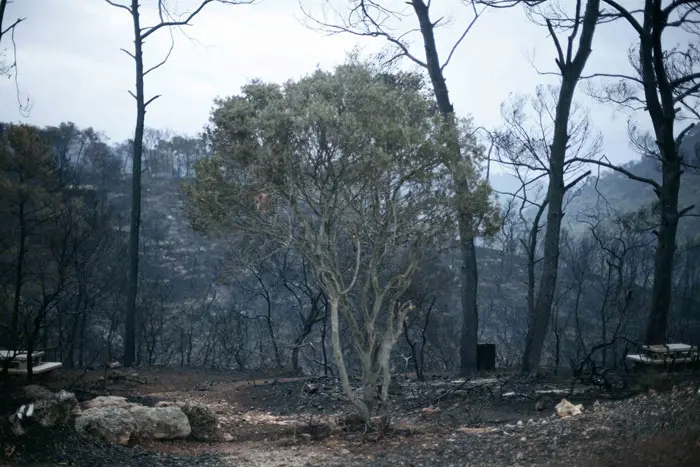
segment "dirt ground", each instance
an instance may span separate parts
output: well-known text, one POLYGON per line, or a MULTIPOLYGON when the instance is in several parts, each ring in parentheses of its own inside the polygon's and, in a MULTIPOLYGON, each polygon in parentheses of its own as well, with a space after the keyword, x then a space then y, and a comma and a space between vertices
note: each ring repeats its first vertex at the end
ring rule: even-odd
POLYGON ((340 392, 336 381, 329 378, 252 377, 241 374, 151 369, 81 372, 64 371, 44 383, 53 389, 68 388, 82 401, 99 395, 121 395, 148 406, 160 401, 190 402, 207 405, 219 418, 220 438, 217 442, 200 442, 192 440, 152 441, 128 448, 109 446, 84 439, 69 438, 74 435, 56 433, 51 440, 37 440, 42 449, 18 448, 12 462, 16 465, 47 465, 270 466, 524 466, 528 465, 575 466, 700 466, 700 392, 694 378, 675 377, 657 390, 645 390, 640 394, 615 400, 594 388, 576 387, 569 400, 584 406, 582 415, 561 419, 555 415, 553 407, 563 396, 555 391, 569 391, 571 381, 563 379, 534 383, 519 382, 506 376, 490 375, 464 382, 436 376, 423 383, 409 377, 398 377, 390 408, 391 425, 382 431, 349 424, 348 417, 353 411, 340 392), (537 405, 535 391, 548 392, 537 405))

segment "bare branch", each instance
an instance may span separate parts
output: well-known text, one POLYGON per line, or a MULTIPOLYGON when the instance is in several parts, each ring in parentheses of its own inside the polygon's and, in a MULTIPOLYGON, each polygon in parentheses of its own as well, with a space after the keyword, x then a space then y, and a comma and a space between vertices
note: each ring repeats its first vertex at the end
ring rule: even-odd
POLYGON ((555 60, 559 69, 563 71, 566 63, 561 45, 552 25, 551 21, 548 18, 546 24, 556 48, 558 57, 555 60))
POLYGON ((170 48, 169 49, 165 57, 164 57, 162 61, 146 70, 143 74, 144 77, 150 73, 151 72, 157 69, 165 64, 174 50, 175 42, 172 30, 170 30, 171 42, 170 48))
POLYGON ((592 172, 589 170, 578 177, 569 183, 564 187, 564 191, 566 192, 567 191, 573 187, 579 182, 589 176, 592 172))
MULTIPOLYGON (((187 15, 185 19, 174 21, 162 21, 158 24, 153 26, 144 28, 140 38, 144 40, 158 30, 164 27, 184 26, 190 24, 190 21, 202 11, 204 7, 211 3, 216 2, 224 4, 241 5, 254 3, 255 0, 203 0, 197 8, 187 15)), ((159 13, 161 13, 162 9, 159 9, 159 13)))
POLYGON ((621 6, 620 4, 613 0, 602 0, 606 3, 612 7, 619 12, 622 17, 626 19, 639 35, 642 36, 645 34, 642 26, 634 17, 631 11, 621 6))
POLYGON ((655 180, 648 178, 639 176, 622 167, 618 165, 613 164, 608 161, 600 159, 580 158, 575 158, 572 160, 585 163, 595 164, 603 167, 608 168, 625 175, 629 178, 636 181, 650 185, 656 189, 656 190, 660 190, 660 185, 655 180))
POLYGON ((474 16, 472 20, 452 47, 449 53, 447 58, 443 64, 439 69, 443 70, 448 66, 452 58, 454 53, 476 22, 480 15, 485 11, 486 7, 484 7, 481 11, 477 11, 475 4, 474 6, 474 16))
POLYGON ((605 78, 614 78, 628 80, 636 82, 641 85, 643 85, 643 81, 640 78, 628 75, 612 73, 593 73, 593 74, 581 76, 580 80, 581 79, 605 78))
MULTIPOLYGON (((363 9, 363 15, 367 15, 366 18, 376 30, 371 31, 362 31, 352 28, 351 25, 340 25, 328 23, 320 20, 314 17, 304 9, 300 1, 301 10, 305 17, 314 23, 324 31, 330 34, 348 33, 355 36, 362 37, 380 37, 384 38, 389 42, 399 48, 400 52, 400 56, 404 56, 423 68, 427 68, 427 63, 421 60, 411 53, 407 45, 400 38, 404 36, 395 37, 384 31, 378 23, 363 9)), ((394 56, 392 60, 397 59, 394 56)))
POLYGON ((667 18, 673 11, 681 6, 690 4, 697 3, 697 0, 675 0, 672 2, 666 7, 662 10, 664 16, 667 18))
POLYGON ((123 48, 120 48, 120 50, 127 54, 129 56, 133 59, 135 59, 135 55, 129 51, 123 48))
POLYGON ((674 87, 674 88, 689 82, 700 79, 700 72, 690 74, 677 79, 670 82, 670 86, 674 87))
POLYGON ((147 101, 145 102, 144 107, 145 108, 151 103, 158 98, 162 96, 160 95, 155 95, 147 101))
POLYGON ((695 205, 691 205, 680 210, 678 216, 679 218, 685 216, 692 210, 695 208, 695 205))
POLYGON ((19 70, 17 66, 17 47, 16 43, 15 38, 16 25, 20 23, 17 21, 11 30, 11 40, 13 49, 14 65, 13 63, 14 71, 14 79, 16 95, 18 106, 19 111, 22 116, 27 117, 30 115, 31 109, 31 105, 29 97, 27 97, 26 102, 22 104, 21 93, 19 86, 19 70))
POLYGON ((107 3, 115 7, 120 8, 125 10, 131 14, 132 14, 132 11, 130 7, 125 5, 119 4, 111 0, 105 0, 107 3))
POLYGON ((10 31, 15 30, 13 29, 27 18, 17 18, 14 23, 9 26, 5 29, 1 31, 0 32, 0 38, 5 34, 9 32, 10 31))

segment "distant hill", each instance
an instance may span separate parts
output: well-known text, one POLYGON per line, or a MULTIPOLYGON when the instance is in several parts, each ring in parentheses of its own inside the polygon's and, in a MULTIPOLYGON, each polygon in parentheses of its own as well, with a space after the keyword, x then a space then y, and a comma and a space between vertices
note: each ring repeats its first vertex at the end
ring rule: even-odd
MULTIPOLYGON (((161 286, 167 285, 168 299, 175 302, 201 296, 217 278, 222 248, 217 242, 191 230, 184 208, 185 196, 180 189, 181 180, 174 178, 161 178, 143 177, 143 186, 141 237, 142 274, 150 280, 156 280, 161 286)), ((124 176, 118 185, 112 187, 108 195, 109 202, 115 208, 122 224, 117 226, 126 236, 129 230, 128 223, 131 205, 130 177, 124 176)))
MULTIPOLYGON (((621 173, 606 169, 599 176, 595 175, 590 176, 583 182, 579 184, 578 189, 569 193, 565 205, 564 226, 576 234, 584 233, 587 228, 586 219, 600 212, 619 215, 650 207, 658 199, 651 186, 631 179, 621 173)), ((695 205, 691 215, 682 219, 679 226, 679 239, 697 237, 700 231, 700 124, 698 128, 691 130, 685 139, 683 146, 687 167, 682 177, 679 208, 695 205)), ((661 182, 661 164, 658 159, 651 157, 643 157, 637 160, 625 164, 624 168, 636 175, 661 182)), ((513 193, 519 189, 520 183, 516 177, 507 173, 498 173, 490 177, 491 186, 497 191, 513 193)), ((544 191, 539 192, 534 188, 529 191, 529 198, 538 198, 544 195, 544 191)), ((509 197, 504 195, 498 195, 503 204, 509 197)), ((598 172, 595 167, 590 167, 594 175, 598 172)), ((530 208, 530 212, 534 217, 534 209, 530 208)))
MULTIPOLYGON (((610 213, 621 214, 637 211, 650 206, 658 200, 651 185, 635 181, 620 173, 612 171, 608 171, 599 177, 591 176, 584 183, 570 198, 565 209, 565 223, 575 233, 582 233, 587 226, 583 222, 587 216, 594 215, 599 208, 610 209, 610 213)), ((700 169, 688 168, 682 176, 681 187, 679 198, 679 209, 695 204, 695 208, 690 214, 700 215, 700 169)), ((657 159, 646 157, 639 160, 626 164, 625 168, 636 175, 661 182, 661 170, 660 163, 657 159)), ((681 239, 696 237, 700 231, 700 218, 692 216, 681 218, 678 234, 681 239)))

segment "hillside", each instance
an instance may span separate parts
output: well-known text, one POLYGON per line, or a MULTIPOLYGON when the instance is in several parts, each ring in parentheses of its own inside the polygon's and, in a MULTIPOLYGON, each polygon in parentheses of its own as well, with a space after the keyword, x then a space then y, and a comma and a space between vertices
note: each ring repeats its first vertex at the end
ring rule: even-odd
MULTIPOLYGON (((588 222, 598 215, 616 215, 633 212, 649 207, 657 198, 651 186, 631 179, 627 176, 609 169, 601 169, 599 177, 597 167, 590 167, 593 174, 578 185, 578 189, 569 193, 565 206, 565 216, 563 225, 578 235, 587 230, 588 222)), ((679 207, 696 206, 690 214, 682 219, 679 226, 679 239, 688 239, 696 237, 700 224, 700 198, 700 152, 695 148, 700 148, 700 129, 690 132, 683 146, 686 156, 687 167, 682 177, 679 201, 679 207)), ((661 164, 656 158, 643 157, 622 166, 635 175, 661 182, 661 164)), ((513 175, 501 172, 491 175, 490 182, 494 190, 501 193, 514 193, 520 189, 520 181, 513 175)), ((545 187, 532 187, 527 194, 532 199, 541 199, 545 193, 545 187)), ((499 193, 499 199, 503 204, 510 198, 506 195, 499 193)), ((534 207, 526 210, 530 217, 534 217, 534 207)))
MULTIPOLYGON (((176 301, 198 297, 204 293, 215 280, 221 252, 216 242, 194 231, 189 225, 184 208, 185 196, 180 189, 181 180, 172 178, 159 178, 143 177, 143 188, 141 234, 141 254, 143 258, 142 272, 148 280, 158 280, 163 285, 167 285, 168 299, 176 301)), ((127 236, 129 229, 128 219, 131 207, 130 179, 123 177, 120 181, 108 194, 108 200, 118 214, 121 224, 117 227, 127 236)))
MULTIPOLYGON (((635 181, 620 173, 611 171, 606 171, 599 176, 590 176, 577 192, 573 193, 567 206, 565 223, 570 224, 572 231, 581 232, 586 226, 582 223, 587 217, 595 215, 599 209, 608 209, 612 212, 619 214, 633 212, 649 206, 657 200, 653 188, 649 185, 635 181)), ((700 169, 688 168, 682 177, 679 201, 679 207, 684 208, 691 205, 697 206, 691 214, 700 214, 700 169)), ((636 175, 660 182, 661 178, 660 164, 658 160, 646 157, 624 165, 625 168, 636 175)), ((679 237, 686 239, 696 236, 700 225, 700 220, 696 217, 689 216, 682 219, 679 226, 679 237)))

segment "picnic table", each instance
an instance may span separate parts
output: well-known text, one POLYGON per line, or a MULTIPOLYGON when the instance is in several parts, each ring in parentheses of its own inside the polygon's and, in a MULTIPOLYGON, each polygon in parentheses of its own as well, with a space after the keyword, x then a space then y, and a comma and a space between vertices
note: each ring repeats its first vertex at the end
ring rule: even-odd
MULTIPOLYGON (((28 373, 28 354, 22 351, 8 350, 0 350, 0 362, 10 360, 8 373, 14 375, 23 375, 28 373)), ((46 352, 41 351, 32 352, 32 370, 33 374, 42 374, 62 367, 62 362, 43 362, 43 358, 46 352)))
POLYGON ((693 346, 681 343, 669 343, 671 344, 648 345, 642 346, 642 353, 638 354, 631 354, 627 355, 627 359, 632 362, 639 365, 660 366, 669 366, 696 363, 700 360, 700 354, 697 346, 693 346))

